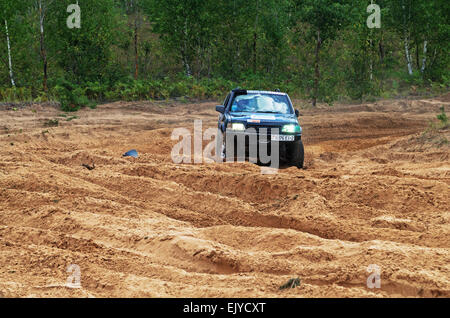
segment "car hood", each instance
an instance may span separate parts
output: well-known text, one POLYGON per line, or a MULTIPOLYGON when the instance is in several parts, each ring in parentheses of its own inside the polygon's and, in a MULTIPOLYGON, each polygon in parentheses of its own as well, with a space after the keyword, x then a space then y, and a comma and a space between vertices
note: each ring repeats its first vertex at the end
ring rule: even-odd
POLYGON ((246 124, 267 125, 275 126, 287 124, 298 124, 297 117, 293 114, 266 113, 246 113, 232 112, 230 114, 232 122, 241 122, 246 124))

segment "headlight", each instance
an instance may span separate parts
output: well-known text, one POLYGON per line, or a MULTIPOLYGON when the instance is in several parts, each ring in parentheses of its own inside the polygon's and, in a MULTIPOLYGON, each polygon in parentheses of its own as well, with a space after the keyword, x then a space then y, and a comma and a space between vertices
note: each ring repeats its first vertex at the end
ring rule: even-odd
POLYGON ((240 123, 232 123, 231 129, 234 130, 242 131, 246 129, 245 128, 244 124, 240 123))
POLYGON ((284 125, 282 128, 282 132, 285 133, 300 133, 301 131, 301 129, 299 125, 294 124, 290 124, 288 125, 284 125))

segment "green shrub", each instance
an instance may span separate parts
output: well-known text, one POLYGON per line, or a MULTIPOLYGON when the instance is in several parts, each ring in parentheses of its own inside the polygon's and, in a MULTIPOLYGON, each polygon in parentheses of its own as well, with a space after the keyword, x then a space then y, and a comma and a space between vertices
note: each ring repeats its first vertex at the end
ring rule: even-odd
POLYGON ((53 89, 52 92, 57 100, 61 103, 61 109, 64 111, 76 111, 83 107, 95 107, 95 103, 90 100, 86 95, 87 88, 83 88, 76 85, 64 79, 60 79, 56 85, 53 89))
POLYGON ((7 87, 8 88, 0 88, 0 101, 5 102, 14 102, 27 101, 31 101, 33 100, 30 88, 20 87, 15 87, 11 88, 7 87))
POLYGON ((55 127, 59 125, 59 120, 57 119, 48 119, 48 120, 44 122, 44 127, 55 127))
POLYGON ((108 87, 106 84, 102 84, 98 82, 87 82, 86 85, 85 94, 88 99, 98 101, 104 101, 106 98, 106 92, 108 91, 108 87))
POLYGON ((440 107, 441 113, 437 115, 437 119, 440 121, 440 125, 442 129, 448 128, 449 124, 448 122, 448 118, 445 112, 444 106, 440 107))

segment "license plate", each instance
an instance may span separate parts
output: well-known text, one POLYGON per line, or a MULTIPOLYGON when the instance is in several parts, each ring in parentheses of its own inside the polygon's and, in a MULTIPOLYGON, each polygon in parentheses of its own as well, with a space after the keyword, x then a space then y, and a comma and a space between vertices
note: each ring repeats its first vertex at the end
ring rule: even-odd
POLYGON ((271 135, 271 140, 274 141, 293 141, 295 140, 295 136, 291 135, 271 135))

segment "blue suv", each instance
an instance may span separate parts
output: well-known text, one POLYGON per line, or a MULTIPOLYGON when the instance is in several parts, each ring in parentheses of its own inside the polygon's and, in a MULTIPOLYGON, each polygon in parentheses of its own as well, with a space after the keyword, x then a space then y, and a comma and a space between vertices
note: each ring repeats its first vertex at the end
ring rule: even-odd
MULTIPOLYGON (((226 136, 231 133, 235 136, 245 135, 245 142, 246 156, 250 145, 257 144, 258 150, 262 142, 270 145, 273 140, 279 143, 279 154, 281 160, 299 168, 303 168, 304 158, 304 149, 302 141, 302 129, 298 122, 299 112, 293 108, 292 102, 286 93, 267 91, 258 91, 238 89, 234 89, 228 95, 222 105, 216 106, 216 109, 220 114, 218 122, 219 134, 222 138, 221 142, 222 146, 222 158, 226 157, 227 140, 230 140, 226 136)), ((236 150, 236 142, 234 146, 236 150)))

